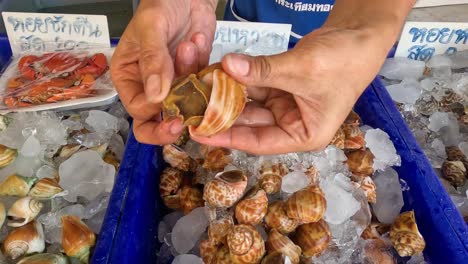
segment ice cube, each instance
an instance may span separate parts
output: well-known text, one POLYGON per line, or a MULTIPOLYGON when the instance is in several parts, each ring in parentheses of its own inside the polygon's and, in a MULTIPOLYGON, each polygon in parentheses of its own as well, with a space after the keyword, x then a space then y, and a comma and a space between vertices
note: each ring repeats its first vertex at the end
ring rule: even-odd
POLYGON ((88 204, 86 206, 84 210, 84 216, 82 216, 86 219, 90 219, 95 215, 101 212, 106 210, 108 206, 110 197, 110 193, 106 192, 99 194, 93 201, 92 201, 88 204))
POLYGON ((391 96, 394 101, 405 104, 413 105, 418 100, 421 95, 421 90, 422 88, 417 80, 413 79, 406 79, 401 82, 402 83, 386 86, 387 90, 391 96))
POLYGON ((38 139, 33 135, 32 135, 27 138, 22 147, 20 150, 20 152, 23 156, 28 157, 34 157, 38 156, 41 150, 41 145, 38 139))
POLYGON ((460 142, 458 146, 465 156, 468 157, 468 142, 460 142))
POLYGON ((66 119, 61 122, 63 126, 67 129, 71 131, 77 130, 81 130, 83 128, 83 124, 79 120, 69 119, 71 118, 67 119, 66 119))
POLYGON ((429 91, 429 92, 433 90, 437 85, 436 81, 432 78, 425 78, 420 81, 420 85, 425 91, 429 91))
POLYGON ((374 156, 374 162, 373 166, 374 170, 383 170, 387 167, 392 166, 399 166, 401 162, 400 157, 397 153, 393 143, 390 139, 387 133, 379 129, 371 129, 366 132, 365 137, 366 146, 368 147, 374 156))
POLYGON ((396 171, 391 168, 387 168, 385 171, 376 173, 374 177, 374 182, 378 191, 377 192, 377 202, 371 206, 375 215, 380 222, 388 224, 392 224, 395 218, 399 215, 400 211, 404 204, 403 197, 400 184, 398 175, 396 171))
POLYGON ((182 254, 184 255, 179 255, 175 257, 172 263, 173 264, 203 264, 203 262, 201 258, 195 255, 189 254, 182 254))
POLYGON ((42 144, 49 145, 63 145, 67 144, 68 133, 66 127, 62 125, 59 115, 58 117, 55 113, 49 112, 45 112, 41 114, 36 126, 37 128, 37 137, 42 144))
POLYGON ((85 122, 96 132, 103 132, 107 130, 118 131, 119 129, 119 119, 114 116, 106 112, 97 110, 90 110, 85 122))
POLYGON ((451 67, 453 64, 452 60, 447 56, 445 55, 437 55, 435 56, 434 56, 429 60, 426 62, 426 66, 430 68, 436 68, 447 67, 451 67))
POLYGON ((417 79, 422 77, 423 73, 425 69, 425 63, 421 61, 412 60, 407 58, 401 57, 395 57, 387 59, 381 69, 379 74, 383 76, 388 79, 394 79, 401 80, 409 78, 417 79))
POLYGON ((331 224, 339 225, 347 220, 352 216, 359 210, 361 206, 359 202, 353 197, 352 193, 345 190, 339 186, 336 182, 332 180, 326 181, 321 181, 321 185, 322 189, 325 194, 327 205, 324 217, 325 221, 331 224))
POLYGON ((419 255, 415 255, 410 258, 406 264, 426 264, 427 262, 425 260, 423 255, 421 254, 419 255))
POLYGON ((445 112, 434 112, 429 118, 430 124, 429 122, 428 128, 433 131, 436 132, 437 132, 443 127, 448 126, 450 121, 449 118, 449 114, 445 112))
POLYGON ((450 56, 451 59, 453 64, 452 63, 452 68, 455 69, 459 69, 468 68, 468 50, 464 50, 466 51, 460 51, 455 53, 451 55, 450 56))
POLYGON ((171 232, 170 228, 168 226, 164 221, 160 221, 159 225, 158 226, 158 239, 160 243, 162 243, 164 242, 164 238, 167 234, 171 232))
POLYGON ((338 164, 342 164, 345 160, 346 162, 347 158, 343 150, 339 149, 332 145, 330 145, 324 150, 327 156, 327 158, 331 164, 331 166, 335 166, 338 164))
POLYGON ((289 193, 293 193, 298 191, 306 187, 310 184, 310 180, 304 172, 300 171, 292 171, 283 177, 282 180, 281 190, 284 192, 289 193))
POLYGON ((184 216, 183 212, 179 211, 175 211, 168 214, 163 217, 163 221, 167 224, 170 230, 172 230, 175 225, 179 219, 183 217, 184 216))
POLYGON ((63 198, 71 202, 75 202, 77 196, 82 196, 89 200, 94 200, 97 196, 103 192, 110 192, 113 186, 115 175, 115 169, 113 165, 105 163, 97 152, 92 150, 86 150, 75 154, 67 160, 62 163, 59 168, 60 181, 61 187, 70 192, 63 198))
POLYGON ((36 172, 36 177, 40 179, 45 178, 54 178, 57 174, 57 170, 54 168, 48 165, 42 165, 36 172))
POLYGON ((16 173, 22 176, 28 177, 32 177, 36 171, 36 170, 40 168, 42 164, 41 160, 37 157, 26 157, 20 154, 19 154, 15 161, 16 171, 16 173))
POLYGON ((94 233, 99 234, 101 230, 101 228, 103 224, 106 213, 105 209, 93 215, 90 219, 86 220, 86 223, 87 225, 94 233))
POLYGON ((445 146, 441 139, 435 138, 437 139, 434 139, 431 145, 431 146, 434 150, 437 155, 442 158, 445 159, 447 158, 447 153, 446 155, 445 146))
POLYGON ((460 95, 468 96, 468 74, 466 73, 457 73, 452 75, 452 82, 450 83, 450 87, 452 88, 454 92, 460 95))
POLYGON ((121 159, 123 156, 125 146, 124 142, 122 138, 119 134, 114 134, 111 138, 108 146, 109 150, 115 154, 116 156, 117 157, 121 159))
POLYGON ((55 212, 51 212, 45 213, 41 215, 38 217, 38 221, 44 225, 44 227, 61 227, 61 217, 65 215, 72 215, 76 216, 81 219, 83 218, 84 214, 84 209, 83 205, 79 204, 72 204, 74 205, 67 206, 55 212))
POLYGON ((201 236, 205 231, 209 223, 205 211, 205 207, 200 207, 195 209, 191 212, 178 220, 172 231, 171 236, 172 243, 176 251, 180 254, 184 254, 190 251, 194 246, 201 236))
POLYGON ((45 241, 50 244, 58 244, 62 242, 62 228, 60 227, 52 226, 54 227, 50 227, 44 228, 44 231, 45 241))

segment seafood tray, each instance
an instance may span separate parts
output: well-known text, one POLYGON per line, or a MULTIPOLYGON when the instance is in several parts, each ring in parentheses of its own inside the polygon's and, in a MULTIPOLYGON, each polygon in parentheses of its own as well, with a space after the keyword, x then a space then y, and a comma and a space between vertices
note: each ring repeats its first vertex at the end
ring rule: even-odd
POLYGON ((28 52, 20 54, 11 60, 5 68, 0 79, 1 102, 0 113, 28 111, 38 111, 52 109, 63 109, 81 108, 107 104, 115 101, 117 94, 111 83, 108 68, 108 64, 112 55, 113 48, 75 51, 63 51, 43 53, 28 52))

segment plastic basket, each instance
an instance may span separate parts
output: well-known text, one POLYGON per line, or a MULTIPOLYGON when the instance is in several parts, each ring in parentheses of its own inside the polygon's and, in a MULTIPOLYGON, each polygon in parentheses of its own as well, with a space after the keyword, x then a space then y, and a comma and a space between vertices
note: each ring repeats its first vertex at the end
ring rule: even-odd
MULTIPOLYGON (((360 114, 364 123, 373 127, 382 129, 388 133, 402 159, 401 166, 395 168, 399 174, 400 178, 406 181, 410 189, 403 192, 405 204, 403 210, 414 210, 420 231, 426 240, 425 257, 429 263, 468 263, 468 233, 467 226, 438 179, 429 162, 407 126, 380 80, 376 79, 365 91, 355 106, 355 110, 360 114)), ((153 146, 137 143, 131 134, 127 149, 130 153, 126 153, 124 163, 130 162, 134 165, 127 172, 132 174, 125 203, 117 233, 114 239, 108 263, 156 263, 156 255, 159 245, 157 237, 157 224, 162 214, 163 205, 157 193, 160 174, 164 166, 160 147, 153 146)))

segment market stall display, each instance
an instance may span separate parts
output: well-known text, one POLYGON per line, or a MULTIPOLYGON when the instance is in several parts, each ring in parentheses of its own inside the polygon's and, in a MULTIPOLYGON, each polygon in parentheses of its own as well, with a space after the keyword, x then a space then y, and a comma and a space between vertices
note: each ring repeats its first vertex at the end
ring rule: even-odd
POLYGON ((2 261, 9 263, 33 263, 29 261, 65 261, 67 256, 77 262, 88 263, 102 226, 117 172, 124 150, 124 143, 129 129, 128 116, 120 103, 106 108, 59 112, 39 112, 13 113, 2 116, 2 127, 0 134, 2 169, 0 169, 0 210, 4 220, 0 232, 0 239, 3 245, 2 261))
POLYGON ((391 58, 387 60, 380 73, 387 84, 387 89, 392 97, 396 102, 402 115, 429 159, 433 167, 438 174, 448 193, 464 218, 468 222, 468 174, 467 170, 468 138, 468 52, 464 51, 450 55, 436 55, 426 62, 412 60, 404 58, 391 58))

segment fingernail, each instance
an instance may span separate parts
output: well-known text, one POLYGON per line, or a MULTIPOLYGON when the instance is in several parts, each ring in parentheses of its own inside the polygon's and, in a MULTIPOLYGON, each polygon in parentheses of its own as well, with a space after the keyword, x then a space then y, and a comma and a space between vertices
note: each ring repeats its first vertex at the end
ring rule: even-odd
POLYGON ((145 88, 147 95, 150 101, 155 101, 158 97, 160 93, 161 89, 161 85, 162 85, 160 76, 156 74, 153 74, 149 76, 146 81, 145 88))
POLYGON ((180 134, 185 127, 183 123, 179 120, 179 121, 172 122, 174 123, 170 126, 170 130, 171 134, 176 135, 180 134))
POLYGON ((239 55, 229 55, 226 59, 227 61, 227 65, 231 71, 235 74, 242 76, 246 76, 249 72, 250 65, 246 58, 246 57, 239 55))

